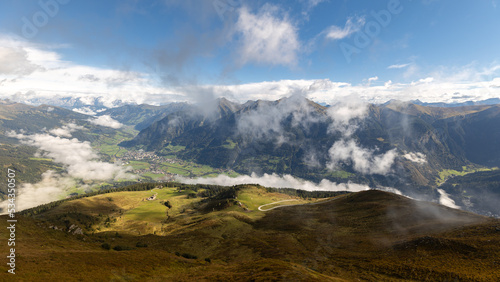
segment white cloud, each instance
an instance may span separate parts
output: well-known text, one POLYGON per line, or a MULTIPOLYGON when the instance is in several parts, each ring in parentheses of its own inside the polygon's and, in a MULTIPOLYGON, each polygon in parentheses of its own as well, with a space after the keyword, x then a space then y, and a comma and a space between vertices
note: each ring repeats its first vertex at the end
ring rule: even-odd
POLYGON ((351 136, 357 130, 360 120, 364 119, 368 112, 368 104, 366 103, 356 95, 349 95, 351 96, 346 96, 339 100, 330 107, 327 110, 328 115, 332 118, 332 122, 329 128, 329 132, 337 132, 341 133, 343 137, 347 138, 351 136))
POLYGON ((456 209, 460 209, 460 207, 456 205, 454 200, 452 200, 446 192, 442 189, 437 189, 440 195, 439 203, 442 205, 452 208, 456 209))
POLYGON ((387 68, 390 69, 400 69, 405 68, 409 66, 410 66, 409 62, 408 64, 397 64, 391 65, 387 68))
POLYGON ((233 178, 226 175, 219 175, 214 178, 199 178, 193 179, 180 177, 178 180, 183 183, 192 184, 200 183, 203 184, 209 184, 229 186, 241 184, 257 184, 268 187, 281 188, 291 188, 312 191, 346 191, 357 192, 371 189, 368 186, 349 182, 350 183, 335 183, 324 179, 318 184, 288 175, 281 176, 274 174, 265 174, 262 176, 258 176, 253 172, 251 176, 243 175, 233 178))
POLYGON ((40 66, 33 64, 28 58, 28 54, 25 50, 16 48, 11 48, 4 46, 0 46, 0 75, 27 75, 32 73, 38 69, 40 69, 40 66))
POLYGON ((404 153, 403 157, 410 161, 415 162, 413 163, 423 164, 427 163, 427 160, 425 154, 419 152, 413 153, 414 152, 410 152, 405 154, 404 153))
POLYGON ((375 77, 371 77, 366 80, 366 86, 370 86, 373 82, 375 82, 379 80, 379 77, 377 76, 373 76, 375 77))
POLYGON ((97 113, 88 107, 84 107, 80 108, 77 108, 71 109, 75 112, 87 115, 91 115, 93 116, 97 114, 97 113))
POLYGON ((278 102, 262 102, 254 109, 245 112, 240 115, 237 121, 238 132, 243 135, 247 136, 251 140, 252 138, 263 139, 274 141, 279 144, 289 141, 287 137, 288 132, 286 132, 282 125, 283 121, 290 119, 292 127, 300 127, 307 131, 311 124, 318 122, 322 117, 315 115, 315 110, 303 96, 295 95, 287 99, 283 99, 278 102))
POLYGON ((348 18, 344 27, 343 28, 336 26, 331 26, 326 30, 324 31, 325 35, 326 38, 332 40, 338 40, 346 38, 353 34, 357 32, 364 26, 365 22, 365 21, 364 17, 355 17, 353 18, 348 18))
POLYGON ((70 139, 57 136, 53 136, 49 134, 37 134, 31 135, 17 134, 14 132, 8 132, 6 136, 19 139, 21 143, 39 148, 43 152, 43 156, 51 158, 56 162, 62 164, 70 177, 78 178, 86 180, 108 180, 129 179, 134 177, 127 173, 127 169, 119 165, 100 161, 98 156, 91 147, 89 142, 80 142, 77 138, 70 139))
POLYGON ((275 6, 267 4, 261 8, 257 14, 253 14, 245 7, 240 8, 238 20, 235 25, 235 32, 239 37, 240 45, 239 47, 238 58, 240 65, 251 63, 294 66, 297 62, 297 54, 300 48, 300 43, 298 38, 297 29, 286 15, 280 17, 280 10, 275 6))
POLYGON ((9 98, 21 102, 34 98, 49 97, 103 97, 102 101, 112 105, 112 101, 120 99, 127 102, 143 102, 147 98, 159 93, 167 94, 168 90, 158 86, 151 80, 149 75, 142 73, 99 68, 76 64, 62 60, 56 49, 61 46, 36 45, 16 37, 11 37, 0 34, 0 71, 3 81, 0 77, 0 97, 9 98), (95 78, 90 80, 85 78, 95 78))
POLYGON ((94 124, 98 125, 112 128, 117 129, 122 127, 124 125, 119 122, 111 118, 111 116, 107 115, 103 115, 98 117, 89 119, 88 121, 94 124))
MULTIPOLYGON (((240 102, 259 99, 274 100, 299 92, 308 98, 318 102, 330 103, 332 99, 339 99, 356 93, 364 102, 382 103, 391 99, 406 100, 418 99, 424 102, 462 102, 468 100, 481 100, 500 97, 500 64, 494 64, 484 69, 473 64, 454 68, 440 68, 423 76, 418 77, 419 70, 417 65, 413 63, 407 66, 403 75, 409 82, 383 81, 378 86, 365 83, 356 84, 326 79, 266 81, 262 82, 228 85, 198 85, 195 89, 210 91, 215 98, 224 96, 240 102), (423 77, 432 77, 433 81, 420 80, 423 77), (461 93, 462 98, 457 97, 454 93, 461 93)), ((194 101, 191 89, 160 86, 147 74, 143 73, 128 72, 84 66, 62 61, 54 48, 50 46, 34 45, 0 35, 1 46, 16 46, 17 49, 27 53, 28 65, 14 72, 28 73, 24 75, 4 74, 0 81, 0 98, 7 98, 19 102, 47 100, 53 100, 59 97, 85 98, 90 101, 97 98, 108 107, 113 107, 116 100, 138 104, 145 103, 158 105, 162 103, 194 101), (32 65, 38 66, 45 71, 31 71, 32 65)))
POLYGON ((384 175, 391 172, 391 168, 397 155, 396 149, 390 150, 383 154, 376 155, 376 149, 369 149, 360 147, 352 137, 361 122, 368 115, 368 104, 364 102, 355 95, 351 95, 342 99, 328 108, 327 113, 331 117, 332 122, 329 128, 330 133, 335 132, 341 134, 341 139, 334 143, 328 152, 330 160, 327 166, 330 170, 336 170, 341 163, 351 165, 355 171, 365 174, 380 174, 384 175))
POLYGON ((50 133, 56 136, 62 137, 66 137, 70 138, 72 135, 71 133, 76 131, 77 130, 81 130, 86 129, 82 126, 80 126, 73 123, 70 123, 60 128, 56 128, 49 130, 49 134, 50 133))
POLYGON ((406 80, 414 78, 418 74, 419 70, 419 68, 417 64, 413 63, 407 66, 405 72, 404 71, 403 76, 406 80))
MULTIPOLYGON (((50 170, 42 174, 42 180, 36 184, 26 183, 22 184, 22 186, 18 188, 16 199, 16 207, 19 211, 31 208, 40 205, 61 199, 64 193, 77 186, 77 182, 73 178, 60 175, 50 170)), ((0 207, 5 212, 7 207, 8 201, 0 202, 0 207)))
POLYGON ((395 149, 388 151, 383 154, 375 155, 375 150, 368 149, 360 147, 353 139, 349 140, 342 140, 335 142, 329 151, 330 159, 331 157, 328 167, 333 170, 341 163, 352 164, 354 170, 364 174, 380 174, 384 175, 389 173, 396 157, 397 157, 397 153, 395 149))
POLYGON ((328 1, 326 0, 301 0, 301 1, 304 5, 304 9, 302 10, 302 14, 307 21, 309 20, 309 16, 312 10, 317 6, 322 3, 328 1))
MULTIPOLYGON (((59 136, 53 136, 49 134, 43 134, 25 135, 11 131, 6 134, 7 136, 19 139, 21 143, 36 147, 42 151, 35 155, 53 159, 54 162, 61 163, 67 172, 63 173, 59 173, 49 170, 42 174, 42 181, 33 184, 29 183, 22 184, 17 191, 17 210, 23 210, 60 199, 71 189, 75 188, 84 189, 91 187, 86 184, 82 185, 77 179, 88 181, 103 181, 125 179, 135 179, 134 175, 128 173, 129 168, 121 166, 117 164, 102 162, 98 160, 98 155, 93 151, 88 142, 81 142, 75 138, 71 139, 63 138, 59 136)), ((58 135, 65 136, 74 130, 82 128, 74 124, 69 124, 59 130, 51 130, 50 133, 58 135)), ((9 201, 2 201, 0 207, 5 210, 9 201)))
MULTIPOLYGON (((256 184, 267 187, 278 188, 290 188, 311 191, 339 191, 358 192, 372 189, 369 186, 350 182, 346 183, 337 183, 324 179, 320 182, 316 183, 287 175, 280 176, 276 174, 266 174, 259 176, 254 173, 250 175, 240 175, 236 177, 230 177, 226 175, 219 175, 213 178, 190 178, 178 177, 176 181, 189 184, 205 184, 229 186, 244 184, 256 184)), ((375 189, 402 195, 400 191, 394 188, 388 187, 382 187, 380 186, 375 189)))
POLYGON ((306 0, 306 1, 308 5, 308 7, 312 8, 318 5, 323 2, 327 1, 328 0, 306 0))

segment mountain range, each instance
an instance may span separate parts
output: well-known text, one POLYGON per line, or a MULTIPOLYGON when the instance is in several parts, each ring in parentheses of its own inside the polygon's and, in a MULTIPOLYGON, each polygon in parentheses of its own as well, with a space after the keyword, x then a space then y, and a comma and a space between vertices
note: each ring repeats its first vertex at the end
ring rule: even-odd
MULTIPOLYGON (((134 139, 120 143, 125 147, 154 151, 161 155, 175 154, 177 157, 220 168, 230 168, 244 174, 256 173, 261 174, 267 173, 288 174, 318 182, 324 179, 337 182, 355 182, 375 186, 386 186, 393 187, 412 197, 430 199, 438 197, 437 186, 442 183, 438 180, 448 171, 467 173, 500 166, 500 105, 478 105, 454 107, 433 107, 398 101, 392 101, 383 105, 360 104, 347 102, 325 107, 300 97, 292 97, 274 101, 250 101, 241 105, 222 98, 212 105, 206 105, 204 110, 192 105, 170 112, 141 131, 134 139)), ((467 193, 454 195, 455 199, 462 201, 467 193)), ((497 188, 494 193, 496 198, 499 192, 497 188)))
MULTIPOLYGON (((251 101, 241 104, 222 99, 200 105, 177 103, 162 106, 128 105, 102 110, 92 116, 55 106, 33 106, 8 102, 0 103, 0 165, 16 170, 17 200, 20 205, 29 200, 37 202, 16 215, 16 275, 23 280, 135 280, 139 279, 189 281, 198 280, 253 280, 341 281, 360 280, 393 281, 402 279, 443 281, 448 280, 498 281, 499 225, 499 218, 500 184, 499 156, 500 105, 477 105, 454 107, 438 107, 395 101, 382 105, 366 104, 347 100, 325 107, 299 96, 275 101, 251 101), (279 189, 250 184, 229 186, 180 184, 174 182, 134 183, 125 181, 112 183, 114 175, 128 172, 117 160, 125 154, 136 155, 135 168, 152 167, 180 173, 179 159, 192 162, 192 169, 225 168, 252 175, 245 178, 247 183, 259 177, 283 180, 300 178, 320 183, 315 187, 326 190, 340 183, 374 189, 355 193, 285 189, 283 182, 274 182, 279 189), (44 197, 55 189, 59 193, 52 197, 44 197), (144 161, 145 156, 152 157, 151 164, 144 161)), ((3 265, 0 281, 11 266, 3 265)), ((7 199, 5 187, 0 190, 1 199, 7 199)), ((0 235, 7 239, 9 230, 3 228, 0 235)))
POLYGON ((5 101, 0 106, 0 124, 2 148, 0 160, 5 167, 14 164, 22 172, 20 181, 32 183, 41 179, 40 175, 48 169, 62 171, 64 167, 49 160, 32 158, 36 151, 30 146, 19 147, 17 139, 10 137, 7 132, 45 133, 72 123, 85 129, 72 132, 72 136, 83 142, 89 142, 100 151, 100 156, 107 161, 115 160, 118 142, 125 149, 152 151, 159 156, 173 157, 216 168, 231 169, 243 174, 266 174, 289 175, 318 183, 325 180, 337 183, 355 183, 372 187, 392 187, 411 197, 426 200, 441 201, 444 192, 461 208, 487 215, 500 215, 496 204, 500 199, 500 190, 497 185, 495 168, 500 165, 500 105, 478 105, 447 107, 424 106, 408 102, 391 101, 382 105, 363 104, 356 101, 343 101, 326 107, 300 97, 291 97, 275 101, 249 101, 245 103, 235 103, 223 98, 201 105, 182 103, 174 103, 161 106, 141 105, 127 105, 101 110, 94 117, 63 108, 48 105, 32 106, 5 101), (124 127, 112 128, 95 124, 90 120, 108 116, 121 123, 124 127), (458 181, 467 175, 468 186, 440 186, 453 177, 458 181))

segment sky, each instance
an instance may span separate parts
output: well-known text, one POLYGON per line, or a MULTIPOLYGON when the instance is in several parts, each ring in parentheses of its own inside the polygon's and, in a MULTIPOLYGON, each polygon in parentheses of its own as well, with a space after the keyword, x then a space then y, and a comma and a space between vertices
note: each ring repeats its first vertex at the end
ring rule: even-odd
POLYGON ((0 2, 0 97, 25 102, 44 97, 80 97, 85 101, 99 96, 110 105, 117 99, 137 103, 162 104, 181 101, 195 102, 220 97, 240 102, 259 99, 272 100, 297 94, 318 102, 326 103, 354 95, 368 102, 381 103, 391 99, 433 102, 459 102, 500 97, 500 12, 497 0, 295 0, 262 1, 258 0, 51 0, 28 1, 4 0, 0 2))

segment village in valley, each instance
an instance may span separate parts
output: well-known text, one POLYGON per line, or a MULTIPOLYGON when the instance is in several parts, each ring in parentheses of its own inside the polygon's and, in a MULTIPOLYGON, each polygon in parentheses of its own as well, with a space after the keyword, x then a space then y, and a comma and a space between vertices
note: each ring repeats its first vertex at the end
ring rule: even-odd
POLYGON ((230 169, 213 168, 209 166, 193 163, 169 156, 160 156, 153 152, 149 152, 142 150, 131 150, 116 158, 115 162, 120 163, 124 166, 129 166, 132 168, 131 172, 144 178, 159 181, 174 181, 181 177, 214 177, 220 174, 225 174, 236 177, 237 173, 230 169))

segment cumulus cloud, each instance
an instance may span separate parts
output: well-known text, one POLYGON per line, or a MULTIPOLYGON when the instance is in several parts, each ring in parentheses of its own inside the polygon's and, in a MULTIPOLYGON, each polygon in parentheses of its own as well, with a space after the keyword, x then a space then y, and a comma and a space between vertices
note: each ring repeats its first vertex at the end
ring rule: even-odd
POLYGON ((78 130, 81 130, 86 129, 82 126, 80 126, 73 123, 70 123, 60 128, 56 128, 49 130, 49 134, 50 133, 56 136, 63 137, 68 137, 68 138, 72 136, 72 132, 74 132, 78 130))
POLYGON ((98 125, 112 128, 117 129, 122 127, 124 125, 119 122, 111 118, 111 116, 107 115, 103 115, 98 117, 89 119, 88 121, 94 124, 98 125))
POLYGON ((335 142, 329 151, 330 159, 328 166, 332 170, 338 167, 340 163, 352 164, 354 169, 359 172, 365 174, 380 174, 384 175, 390 172, 395 159, 398 155, 396 149, 390 150, 383 154, 375 154, 376 150, 364 148, 360 147, 353 139, 349 140, 342 140, 335 142))
POLYGON ((20 133, 18 134, 11 131, 6 136, 19 139, 21 143, 39 148, 43 152, 43 156, 51 158, 57 163, 61 163, 67 171, 69 176, 86 180, 110 180, 127 179, 132 178, 132 175, 128 174, 126 169, 118 165, 99 161, 98 156, 91 147, 89 142, 80 142, 77 138, 70 139, 57 136, 53 136, 49 134, 41 134, 27 135, 20 133))
POLYGON ((279 15, 282 13, 278 7, 266 3, 256 14, 251 13, 247 7, 240 8, 238 20, 235 25, 235 32, 240 43, 238 57, 241 66, 250 63, 277 65, 285 65, 292 66, 297 64, 297 54, 300 48, 300 44, 296 27, 294 25, 286 15, 279 15))
POLYGON ((3 46, 0 46, 0 74, 5 75, 24 75, 31 74, 41 67, 31 62, 28 57, 28 53, 23 49, 11 48, 3 46))
POLYGON ((326 30, 324 31, 325 35, 326 38, 332 40, 338 40, 346 38, 357 32, 364 26, 365 22, 365 18, 363 17, 350 17, 352 18, 348 18, 346 22, 344 27, 342 28, 338 26, 331 26, 326 30))
POLYGON ((199 178, 193 179, 180 177, 177 179, 181 182, 189 184, 209 184, 229 186, 241 184, 257 184, 268 187, 283 188, 291 188, 312 191, 346 191, 357 192, 371 189, 367 186, 353 183, 335 183, 324 179, 318 184, 288 175, 281 176, 274 174, 266 174, 259 176, 254 173, 250 175, 241 175, 235 178, 224 175, 219 175, 214 178, 199 178))
POLYGON ((423 164, 427 163, 427 160, 425 154, 419 152, 413 153, 415 152, 410 152, 405 154, 404 153, 403 157, 410 161, 415 162, 413 163, 423 164))

